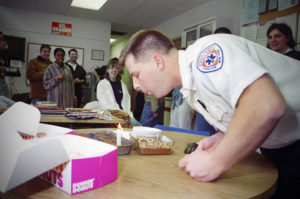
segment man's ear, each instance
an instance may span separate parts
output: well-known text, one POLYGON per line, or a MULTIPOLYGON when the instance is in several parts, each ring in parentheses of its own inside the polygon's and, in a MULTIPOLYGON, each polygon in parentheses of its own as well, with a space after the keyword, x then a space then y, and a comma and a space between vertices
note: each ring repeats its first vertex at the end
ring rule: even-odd
POLYGON ((155 63, 159 70, 162 70, 160 71, 164 70, 165 66, 165 64, 164 57, 159 54, 154 54, 153 57, 155 63))

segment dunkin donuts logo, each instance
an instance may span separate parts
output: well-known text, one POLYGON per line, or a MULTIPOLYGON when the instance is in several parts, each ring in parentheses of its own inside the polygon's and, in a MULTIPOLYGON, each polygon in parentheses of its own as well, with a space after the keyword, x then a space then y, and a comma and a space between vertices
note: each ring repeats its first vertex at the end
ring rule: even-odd
POLYGON ((82 192, 88 190, 93 189, 94 185, 94 181, 95 179, 93 178, 91 179, 89 179, 81 182, 73 183, 72 185, 73 189, 72 191, 74 194, 78 192, 82 192))
POLYGON ((40 177, 51 183, 55 185, 58 185, 59 187, 63 187, 63 179, 62 181, 63 177, 62 172, 67 163, 67 162, 64 163, 40 175, 40 177))
POLYGON ((40 177, 41 177, 47 181, 55 185, 58 185, 59 187, 63 187, 63 183, 62 179, 63 177, 61 173, 56 171, 57 170, 51 169, 53 170, 50 170, 40 175, 40 177))

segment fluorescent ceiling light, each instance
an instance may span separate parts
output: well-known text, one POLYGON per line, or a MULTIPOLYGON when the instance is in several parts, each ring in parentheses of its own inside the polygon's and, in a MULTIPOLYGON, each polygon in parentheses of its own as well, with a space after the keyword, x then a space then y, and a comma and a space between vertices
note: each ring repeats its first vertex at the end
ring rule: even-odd
POLYGON ((112 38, 110 39, 110 43, 112 43, 117 40, 112 38))
POLYGON ((76 7, 78 7, 87 9, 98 10, 105 4, 107 0, 73 0, 71 4, 71 6, 76 7))

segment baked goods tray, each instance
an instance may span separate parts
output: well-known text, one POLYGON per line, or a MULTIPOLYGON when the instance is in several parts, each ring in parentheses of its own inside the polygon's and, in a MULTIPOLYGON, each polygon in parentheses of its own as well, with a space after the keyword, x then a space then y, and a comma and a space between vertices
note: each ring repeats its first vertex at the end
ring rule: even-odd
POLYGON ((163 155, 170 154, 174 145, 174 141, 167 137, 163 135, 162 135, 160 139, 150 138, 137 138, 136 141, 136 149, 139 154, 146 155, 163 155))
MULTIPOLYGON (((102 130, 104 131, 86 131, 74 130, 74 134, 80 136, 86 137, 92 139, 104 142, 116 146, 116 134, 112 131, 102 130)), ((123 137, 121 139, 121 146, 117 146, 118 150, 118 155, 126 155, 130 154, 132 147, 134 144, 133 142, 123 137)))

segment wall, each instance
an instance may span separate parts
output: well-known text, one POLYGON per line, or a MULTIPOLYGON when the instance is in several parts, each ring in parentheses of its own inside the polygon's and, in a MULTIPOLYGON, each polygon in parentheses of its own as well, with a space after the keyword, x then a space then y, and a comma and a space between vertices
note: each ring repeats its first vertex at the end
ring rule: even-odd
POLYGON ((203 5, 196 7, 193 9, 164 22, 152 28, 163 32, 173 39, 175 39, 181 36, 182 29, 186 28, 192 24, 196 24, 200 22, 213 17, 217 17, 217 28, 221 26, 226 26, 230 28, 234 34, 240 35, 241 18, 243 3, 242 5, 242 0, 212 0, 207 3, 203 5))
MULTIPOLYGON (((90 72, 99 66, 99 67, 107 63, 110 57, 110 46, 109 39, 110 41, 111 24, 107 22, 101 22, 79 18, 37 12, 15 9, 4 8, 0 6, 0 30, 6 35, 10 35, 24 37, 26 38, 26 46, 25 59, 27 59, 27 44, 28 42, 37 43, 44 43, 65 46, 84 48, 84 67, 87 72, 90 72), (72 36, 63 36, 51 34, 51 22, 54 21, 65 23, 72 24, 72 36), (105 50, 104 61, 95 60, 91 60, 91 50, 94 49, 105 50)), ((30 88, 25 85, 26 67, 26 60, 21 69, 21 77, 16 77, 13 79, 16 90, 12 90, 12 94, 19 93, 28 92, 30 88)))

